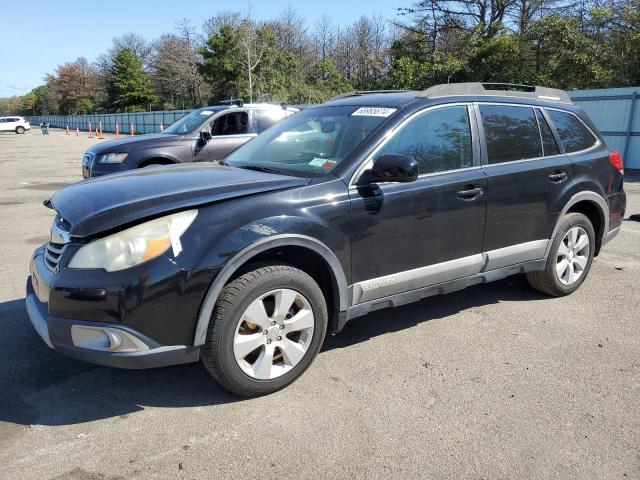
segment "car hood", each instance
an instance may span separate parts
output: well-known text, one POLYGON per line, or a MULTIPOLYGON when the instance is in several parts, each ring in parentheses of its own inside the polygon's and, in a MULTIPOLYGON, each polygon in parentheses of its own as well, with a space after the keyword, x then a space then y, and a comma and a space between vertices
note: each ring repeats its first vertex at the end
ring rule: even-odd
POLYGON ((230 199, 283 189, 306 185, 309 179, 253 171, 207 163, 154 167, 101 177, 69 186, 56 192, 46 204, 54 208, 68 226, 70 235, 76 237, 87 237, 147 218, 230 199))
POLYGON ((96 154, 117 152, 115 153, 125 153, 138 148, 147 148, 152 145, 157 145, 175 142, 183 138, 179 135, 161 134, 146 134, 132 137, 125 137, 120 139, 103 142, 91 147, 88 151, 96 154))

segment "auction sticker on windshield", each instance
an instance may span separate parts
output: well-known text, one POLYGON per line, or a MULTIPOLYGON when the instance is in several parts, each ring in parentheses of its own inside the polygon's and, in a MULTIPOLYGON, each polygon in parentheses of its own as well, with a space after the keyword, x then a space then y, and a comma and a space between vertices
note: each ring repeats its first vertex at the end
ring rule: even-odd
POLYGON ((388 117, 397 110, 395 108, 373 107, 361 107, 352 113, 351 116, 367 116, 384 117, 388 117))

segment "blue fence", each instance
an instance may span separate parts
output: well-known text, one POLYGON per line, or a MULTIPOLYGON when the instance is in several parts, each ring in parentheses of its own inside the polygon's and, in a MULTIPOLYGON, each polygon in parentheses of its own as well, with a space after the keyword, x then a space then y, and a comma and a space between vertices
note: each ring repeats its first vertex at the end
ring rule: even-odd
POLYGON ((59 115, 39 116, 31 116, 27 118, 32 125, 37 125, 44 122, 48 122, 51 127, 60 128, 68 128, 71 130, 78 128, 84 131, 88 131, 90 122, 93 131, 102 122, 103 132, 115 132, 117 123, 121 134, 130 134, 131 124, 134 125, 135 134, 154 133, 160 132, 160 124, 166 127, 180 118, 190 112, 190 110, 175 110, 173 111, 160 111, 116 114, 76 115, 63 116, 59 115))
POLYGON ((625 168, 634 169, 640 169, 640 104, 640 87, 630 87, 626 88, 599 89, 589 90, 579 90, 568 92, 574 103, 580 106, 590 117, 604 136, 609 146, 617 150, 622 154, 625 164, 625 168))

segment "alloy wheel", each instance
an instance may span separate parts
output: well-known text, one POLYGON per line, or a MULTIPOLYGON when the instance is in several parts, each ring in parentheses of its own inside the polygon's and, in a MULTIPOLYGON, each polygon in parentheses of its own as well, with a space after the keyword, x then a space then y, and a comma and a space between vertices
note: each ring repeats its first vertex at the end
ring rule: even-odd
POLYGON ((557 256, 556 271, 558 278, 563 285, 570 285, 576 282, 583 274, 588 265, 590 252, 590 244, 589 237, 586 231, 581 227, 576 226, 570 229, 565 235, 558 248, 557 256))
POLYGON ((277 289, 260 296, 249 305, 240 318, 234 335, 233 346, 234 356, 237 363, 244 373, 255 379, 266 380, 276 378, 288 372, 300 362, 307 352, 311 343, 315 324, 313 311, 308 300, 300 293, 291 289, 277 289))

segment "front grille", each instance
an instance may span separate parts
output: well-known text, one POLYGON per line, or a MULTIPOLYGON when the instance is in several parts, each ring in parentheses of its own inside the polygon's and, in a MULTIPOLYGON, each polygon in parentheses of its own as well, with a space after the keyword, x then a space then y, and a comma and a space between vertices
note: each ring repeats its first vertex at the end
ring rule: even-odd
POLYGON ((58 270, 60 259, 67 245, 63 244, 50 242, 45 246, 44 261, 47 267, 53 272, 57 272, 58 270))
POLYGON ((44 261, 47 268, 54 272, 58 272, 60 260, 65 249, 70 240, 69 236, 70 224, 59 214, 57 214, 51 229, 51 237, 49 243, 45 246, 44 261))

